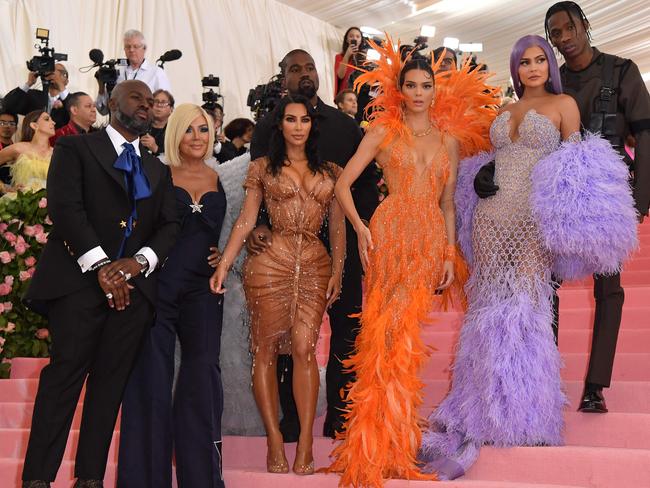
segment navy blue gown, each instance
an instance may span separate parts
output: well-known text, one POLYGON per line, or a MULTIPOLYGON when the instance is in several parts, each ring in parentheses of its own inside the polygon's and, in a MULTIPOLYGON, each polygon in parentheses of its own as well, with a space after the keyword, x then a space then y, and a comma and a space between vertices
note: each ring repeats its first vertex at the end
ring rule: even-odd
POLYGON ((218 191, 207 192, 196 205, 184 189, 175 187, 178 211, 182 218, 182 227, 179 237, 158 277, 158 297, 155 323, 143 344, 143 348, 125 391, 122 410, 118 473, 118 488, 172 488, 172 453, 175 453, 178 488, 216 488, 224 486, 221 463, 221 416, 223 408, 223 397, 219 360, 223 307, 223 295, 213 295, 209 289, 209 278, 214 270, 208 264, 209 247, 217 247, 226 209, 225 194, 219 180, 218 191), (172 395, 174 369, 174 352, 176 335, 181 342, 182 358, 176 390, 172 395))

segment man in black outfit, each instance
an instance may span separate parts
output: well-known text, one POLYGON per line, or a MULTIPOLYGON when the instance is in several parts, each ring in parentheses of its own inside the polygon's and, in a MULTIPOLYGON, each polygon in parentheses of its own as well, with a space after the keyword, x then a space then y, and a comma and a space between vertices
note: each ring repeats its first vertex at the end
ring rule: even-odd
POLYGON ((139 136, 150 126, 153 98, 150 90, 142 81, 130 80, 116 86, 109 103, 112 113, 110 125, 104 130, 80 136, 65 136, 58 140, 52 157, 47 184, 49 215, 54 223, 25 299, 32 308, 47 312, 52 343, 50 364, 42 370, 33 414, 31 432, 23 472, 23 488, 47 488, 55 478, 63 456, 74 412, 85 380, 86 390, 75 464, 76 488, 102 488, 109 448, 124 388, 145 330, 153 321, 157 269, 171 249, 180 226, 177 216, 170 170, 139 144, 139 136))
MULTIPOLYGON (((326 375, 327 389, 327 415, 324 427, 324 435, 334 437, 336 431, 340 431, 343 423, 343 409, 345 405, 341 391, 354 376, 343 371, 341 361, 349 357, 353 350, 359 326, 359 320, 348 315, 360 312, 362 300, 361 279, 361 269, 355 231, 347 221, 347 254, 344 269, 342 292, 339 299, 329 311, 331 329, 330 348, 326 375)), ((280 63, 285 87, 290 94, 301 95, 310 99, 317 113, 319 130, 318 149, 321 158, 344 167, 355 152, 362 138, 362 132, 353 119, 336 109, 325 104, 317 95, 319 84, 318 73, 313 59, 306 51, 298 49, 288 53, 280 63)), ((285 442, 296 442, 299 432, 299 425, 292 390, 292 362, 290 356, 279 356, 278 363, 280 398, 283 416, 280 426, 285 442)), ((369 165, 352 187, 352 194, 359 213, 363 219, 369 220, 378 203, 377 174, 373 165, 369 165)), ((251 158, 255 159, 267 154, 274 112, 271 112, 257 123, 251 144, 251 158)), ((254 253, 263 252, 272 236, 267 226, 259 226, 252 232, 249 242, 249 250, 254 253)))
MULTIPOLYGON (((563 1, 552 5, 546 13, 545 26, 547 37, 563 56, 566 62, 560 68, 563 91, 575 99, 580 110, 582 126, 591 132, 598 132, 611 143, 630 164, 631 177, 634 197, 640 223, 647 214, 650 202, 650 98, 637 66, 630 60, 601 52, 590 44, 590 25, 581 8, 573 1, 563 1), (631 135, 635 142, 635 154, 634 161, 629 160, 624 149, 625 139, 631 135)), ((612 276, 594 275, 595 316, 590 359, 583 396, 578 411, 604 413, 607 409, 602 389, 610 386, 613 365, 624 300, 624 292, 620 282, 620 273, 612 276)), ((480 198, 494 195, 498 189, 493 180, 494 166, 481 168, 475 180, 475 188, 480 198)), ((557 341, 557 323, 559 299, 555 296, 555 332, 557 341)))
POLYGON ((69 121, 69 113, 63 105, 69 93, 67 87, 69 80, 68 72, 64 65, 60 63, 56 63, 54 72, 48 74, 46 78, 50 83, 47 96, 43 90, 36 90, 31 88, 36 82, 37 78, 37 74, 33 72, 29 72, 27 83, 10 91, 4 98, 5 110, 12 113, 23 115, 35 110, 42 109, 46 109, 54 121, 57 129, 66 125, 69 121))

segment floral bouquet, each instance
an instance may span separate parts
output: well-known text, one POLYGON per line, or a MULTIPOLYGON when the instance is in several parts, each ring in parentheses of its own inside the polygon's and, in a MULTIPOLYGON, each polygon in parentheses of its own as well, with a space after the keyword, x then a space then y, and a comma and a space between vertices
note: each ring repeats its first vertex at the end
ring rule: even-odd
POLYGON ((34 271, 37 260, 47 239, 52 224, 47 214, 47 202, 44 190, 34 191, 30 191, 8 194, 0 198, 0 377, 7 377, 10 369, 10 359, 16 357, 47 357, 49 353, 49 335, 45 318, 27 309, 22 300, 34 271))

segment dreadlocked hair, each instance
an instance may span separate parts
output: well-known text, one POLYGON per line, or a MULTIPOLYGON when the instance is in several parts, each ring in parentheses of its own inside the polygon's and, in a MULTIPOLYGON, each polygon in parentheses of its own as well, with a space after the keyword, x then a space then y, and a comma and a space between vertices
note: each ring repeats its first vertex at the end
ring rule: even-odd
POLYGON ((551 6, 546 13, 544 26, 546 39, 550 40, 550 33, 548 25, 551 16, 559 12, 566 12, 572 24, 574 16, 579 18, 583 24, 589 40, 592 40, 588 21, 585 14, 579 5, 572 1, 560 1, 551 6))

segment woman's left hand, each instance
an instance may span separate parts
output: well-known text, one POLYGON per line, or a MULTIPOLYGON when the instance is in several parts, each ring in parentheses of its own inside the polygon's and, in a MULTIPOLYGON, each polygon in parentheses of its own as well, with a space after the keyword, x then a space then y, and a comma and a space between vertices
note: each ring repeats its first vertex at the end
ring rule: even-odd
POLYGON ((454 265, 453 261, 446 260, 443 265, 443 277, 437 289, 437 290, 441 291, 446 289, 450 287, 454 280, 454 265))
POLYGON ((213 268, 216 268, 221 258, 222 253, 220 251, 217 247, 210 247, 209 250, 213 252, 207 257, 209 265, 213 268))
POLYGON ((328 301, 325 309, 329 309, 334 302, 338 300, 341 291, 342 285, 342 277, 339 275, 334 275, 329 280, 327 288, 326 297, 328 301))

